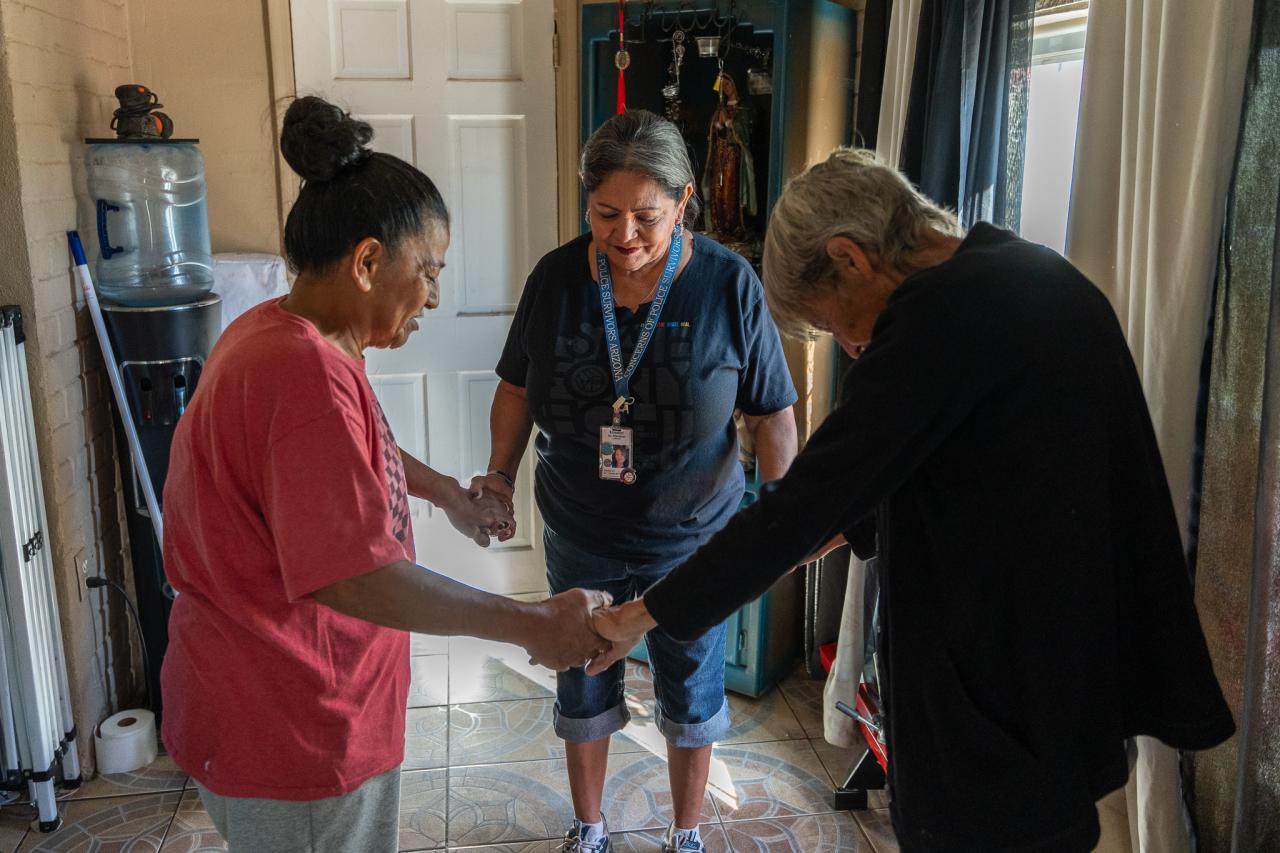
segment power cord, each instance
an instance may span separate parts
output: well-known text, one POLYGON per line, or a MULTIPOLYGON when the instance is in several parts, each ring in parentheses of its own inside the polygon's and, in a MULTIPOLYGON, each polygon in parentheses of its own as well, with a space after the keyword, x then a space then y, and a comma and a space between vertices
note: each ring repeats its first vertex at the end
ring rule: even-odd
POLYGON ((85 582, 88 589, 96 589, 108 587, 120 593, 127 606, 135 625, 143 658, 144 668, 144 682, 146 686, 147 708, 154 708, 150 679, 151 670, 148 650, 139 615, 126 590, 119 583, 109 579, 100 577, 88 577, 85 582))

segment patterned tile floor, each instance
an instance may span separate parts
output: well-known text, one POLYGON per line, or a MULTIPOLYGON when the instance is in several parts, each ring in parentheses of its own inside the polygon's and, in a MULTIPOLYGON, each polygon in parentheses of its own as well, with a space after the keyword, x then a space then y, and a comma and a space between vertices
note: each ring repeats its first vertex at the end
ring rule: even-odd
MULTIPOLYGON (((497 853, 552 853, 572 815, 562 744, 552 732, 554 673, 530 665, 520 648, 474 640, 414 636, 399 844, 401 851, 493 851, 497 853)), ((714 752, 709 789, 702 810, 703 836, 711 853, 771 853, 778 851, 885 853, 897 850, 882 795, 873 795, 870 812, 832 812, 830 801, 834 783, 846 773, 853 755, 821 740, 821 685, 798 671, 760 700, 730 695, 734 727, 714 752)), ((166 756, 139 772, 95 779, 63 798, 64 827, 49 835, 29 829, 35 814, 19 804, 0 809, 0 853, 38 851, 188 853, 225 850, 190 781, 166 756)), ((616 853, 656 852, 671 812, 663 739, 654 726, 652 684, 646 667, 629 662, 626 700, 634 718, 628 728, 613 739, 605 801, 616 853)))

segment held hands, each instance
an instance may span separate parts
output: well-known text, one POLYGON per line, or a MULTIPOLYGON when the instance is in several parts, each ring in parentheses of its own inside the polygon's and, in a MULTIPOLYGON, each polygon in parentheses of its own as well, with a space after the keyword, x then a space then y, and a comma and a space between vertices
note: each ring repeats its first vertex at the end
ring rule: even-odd
POLYGON ((501 542, 514 536, 515 531, 514 510, 514 490, 513 483, 502 473, 494 471, 483 475, 476 475, 470 482, 470 492, 474 495, 479 495, 497 500, 504 508, 511 521, 510 532, 506 537, 499 536, 501 542))
POLYGON ((492 495, 504 501, 509 505, 513 504, 514 490, 512 483, 500 472, 494 471, 486 474, 474 476, 469 487, 473 493, 480 492, 492 495))
POLYGON ((530 663, 546 666, 557 671, 584 666, 598 656, 610 654, 611 644, 598 635, 592 626, 592 613, 611 604, 612 598, 607 592, 573 589, 531 606, 533 617, 528 633, 528 640, 522 644, 530 656, 530 663))
POLYGON ((501 542, 509 540, 515 535, 516 527, 510 502, 489 493, 460 488, 455 498, 443 507, 450 522, 457 530, 483 547, 487 547, 494 536, 501 542))
POLYGON ((586 669, 587 675, 594 676, 604 671, 630 651, 646 632, 654 628, 657 624, 650 615, 642 599, 636 599, 615 607, 609 606, 598 608, 592 614, 593 628, 598 635, 611 643, 611 647, 603 653, 593 657, 586 669))

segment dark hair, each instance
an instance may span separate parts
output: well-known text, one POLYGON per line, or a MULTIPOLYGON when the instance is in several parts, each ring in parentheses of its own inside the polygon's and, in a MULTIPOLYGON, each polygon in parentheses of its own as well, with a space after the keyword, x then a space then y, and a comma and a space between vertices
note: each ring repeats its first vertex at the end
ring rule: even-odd
POLYGON ((672 200, 679 201, 687 185, 693 184, 695 189, 685 208, 684 224, 691 229, 699 224, 700 207, 695 179, 686 143, 678 128, 672 123, 646 110, 630 110, 610 118, 590 136, 581 153, 579 165, 579 178, 588 194, 598 188, 613 172, 623 170, 638 172, 658 183, 672 200))
POLYGON ((377 238, 393 253, 404 238, 419 234, 433 222, 449 227, 449 212, 435 184, 417 168, 396 157, 366 148, 374 134, 369 124, 354 118, 338 107, 318 97, 308 96, 294 100, 283 118, 280 146, 286 162, 305 182, 287 217, 284 236, 285 255, 295 273, 326 268, 342 258, 366 237, 377 238))

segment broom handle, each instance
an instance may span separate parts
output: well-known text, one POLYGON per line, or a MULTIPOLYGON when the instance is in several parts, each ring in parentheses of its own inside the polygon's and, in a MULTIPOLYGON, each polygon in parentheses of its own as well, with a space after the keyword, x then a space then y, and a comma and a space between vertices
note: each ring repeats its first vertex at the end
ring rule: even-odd
POLYGON ((140 480, 146 506, 153 525, 157 542, 163 551, 163 525, 161 511, 149 473, 146 460, 142 450, 136 426, 131 415, 118 365, 105 326, 98 298, 78 232, 72 230, 67 232, 69 246, 100 345, 136 472, 136 479, 140 480))

